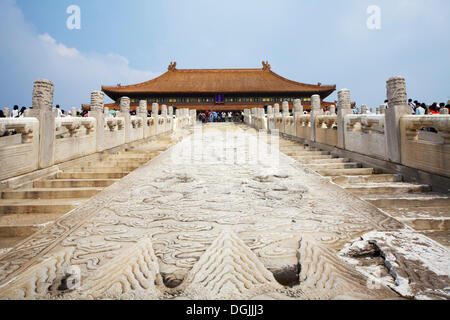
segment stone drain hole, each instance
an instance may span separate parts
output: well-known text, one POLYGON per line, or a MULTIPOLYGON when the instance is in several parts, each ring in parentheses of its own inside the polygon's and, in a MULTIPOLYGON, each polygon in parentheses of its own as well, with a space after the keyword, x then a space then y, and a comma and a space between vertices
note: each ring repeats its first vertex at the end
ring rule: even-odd
POLYGON ((277 282, 283 286, 291 288, 300 284, 300 278, 301 266, 302 265, 298 264, 283 269, 277 270, 272 271, 273 275, 277 282))
POLYGON ((184 276, 178 275, 171 273, 169 274, 165 273, 161 273, 162 279, 165 286, 170 289, 174 289, 178 287, 182 284, 184 280, 184 276))

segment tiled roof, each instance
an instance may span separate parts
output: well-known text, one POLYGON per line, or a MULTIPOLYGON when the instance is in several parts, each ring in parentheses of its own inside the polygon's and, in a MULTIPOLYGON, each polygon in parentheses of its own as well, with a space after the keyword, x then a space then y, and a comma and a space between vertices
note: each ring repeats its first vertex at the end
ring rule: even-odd
POLYGON ((138 84, 125 86, 118 85, 114 87, 103 86, 102 90, 111 97, 123 96, 127 94, 131 95, 142 94, 155 94, 174 93, 178 94, 195 93, 208 93, 212 94, 219 93, 294 93, 320 94, 322 98, 329 95, 336 89, 336 85, 328 86, 305 84, 289 80, 277 74, 270 70, 270 65, 264 64, 263 69, 176 69, 172 63, 168 71, 155 79, 138 84))

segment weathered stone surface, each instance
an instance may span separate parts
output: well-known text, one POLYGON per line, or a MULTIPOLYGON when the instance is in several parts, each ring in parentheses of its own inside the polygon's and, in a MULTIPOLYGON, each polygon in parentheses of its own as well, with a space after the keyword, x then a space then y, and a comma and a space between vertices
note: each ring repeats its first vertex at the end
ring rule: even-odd
POLYGON ((337 119, 338 135, 338 148, 345 149, 345 115, 352 114, 351 105, 351 98, 349 89, 342 89, 338 91, 338 115, 337 119))
POLYGON ((40 109, 45 109, 51 112, 53 105, 53 101, 54 87, 53 83, 49 80, 43 79, 39 79, 34 82, 33 93, 32 104, 33 110, 40 109))
POLYGON ((285 101, 282 104, 282 109, 283 115, 289 115, 290 111, 289 113, 289 102, 285 101))
POLYGON ((98 111, 103 112, 104 104, 104 93, 101 91, 93 91, 91 94, 91 106, 90 110, 93 111, 98 111))
POLYGON ((140 100, 139 103, 139 105, 137 109, 137 113, 142 114, 147 114, 147 100, 140 100))
POLYGON ((393 162, 400 163, 401 161, 401 143, 400 120, 402 116, 411 114, 410 108, 407 104, 407 96, 405 79, 401 77, 392 77, 387 82, 386 89, 387 87, 387 97, 389 106, 385 114, 385 130, 386 134, 388 159, 393 162))
POLYGON ((322 114, 320 105, 321 103, 320 96, 318 95, 313 95, 311 98, 311 114, 310 120, 312 125, 311 126, 311 139, 312 141, 316 141, 316 134, 315 119, 318 115, 322 114))
POLYGON ((274 105, 274 115, 276 116, 280 114, 280 106, 278 103, 274 105))
POLYGON ((120 110, 122 114, 128 113, 129 115, 130 109, 130 98, 126 97, 122 97, 120 100, 120 110))
MULTIPOLYGON (((152 117, 157 117, 159 114, 159 107, 158 103, 153 103, 152 106, 152 117)), ((178 115, 177 116, 178 118, 178 115)))
POLYGON ((388 80, 386 85, 389 108, 399 105, 402 106, 407 105, 407 98, 406 83, 404 78, 399 76, 395 76, 397 77, 392 77, 388 80))
POLYGON ((0 257, 0 298, 45 299, 58 293, 58 298, 92 297, 96 299, 117 298, 155 299, 165 297, 216 299, 246 299, 262 297, 277 299, 297 298, 301 299, 364 298, 391 298, 397 296, 385 286, 375 289, 367 288, 367 280, 350 265, 340 260, 336 255, 343 246, 362 234, 374 230, 393 230, 403 226, 371 206, 316 175, 307 172, 293 160, 278 153, 279 166, 272 168, 271 162, 253 163, 249 160, 254 148, 267 148, 265 141, 258 140, 253 130, 246 132, 234 126, 227 127, 206 126, 199 136, 192 136, 123 179, 42 231, 0 257), (78 267, 82 276, 80 286, 71 291, 49 291, 48 287, 59 283, 66 273, 66 266, 78 267), (238 162, 227 162, 221 155, 222 145, 226 153, 232 151, 233 159, 248 155, 238 162), (213 165, 216 170, 204 170, 205 165, 213 165), (49 273, 53 275, 45 281, 41 278, 49 273), (232 132, 224 133, 226 127, 232 132))
POLYGON ((45 168, 50 166, 53 164, 55 151, 55 118, 57 114, 56 110, 52 110, 53 102, 54 86, 52 82, 44 79, 41 79, 34 82, 32 103, 33 109, 29 111, 27 115, 31 117, 36 117, 39 121, 40 130, 39 131, 39 168, 45 168))

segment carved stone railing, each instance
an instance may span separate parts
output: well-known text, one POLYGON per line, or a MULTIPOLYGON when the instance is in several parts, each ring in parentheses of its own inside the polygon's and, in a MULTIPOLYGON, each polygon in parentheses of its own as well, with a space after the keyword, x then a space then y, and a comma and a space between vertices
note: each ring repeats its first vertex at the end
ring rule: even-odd
POLYGON ((284 121, 284 133, 290 135, 294 135, 294 137, 296 133, 295 130, 295 121, 293 116, 285 116, 283 117, 284 121))
POLYGON ((401 163, 409 167, 417 168, 450 178, 450 115, 435 115, 413 116, 408 116, 400 117, 401 149, 401 163), (437 132, 433 140, 422 140, 419 133, 426 132, 424 128, 434 128, 437 132))
POLYGON ((57 136, 63 127, 70 136, 55 140, 54 162, 55 164, 74 159, 86 155, 91 154, 96 152, 96 137, 95 133, 97 122, 96 118, 84 118, 68 117, 64 118, 55 118, 55 131, 57 136))
POLYGON ((385 115, 346 115, 346 130, 354 132, 361 132, 367 134, 376 133, 381 134, 385 133, 384 127, 385 128, 385 115))
POLYGON ((16 133, 12 136, 0 137, 0 180, 6 179, 38 169, 39 163, 39 121, 35 118, 0 118, 0 136, 2 136, 9 131, 16 133))
POLYGON ((310 115, 303 115, 299 117, 298 117, 296 121, 297 121, 297 125, 301 127, 309 127, 310 125, 310 119, 311 119, 310 115))
POLYGON ((344 123, 345 149, 377 158, 387 160, 387 138, 385 134, 385 115, 346 115, 344 118, 344 123))
POLYGON ((34 134, 36 134, 34 124, 38 123, 37 119, 31 118, 2 118, 0 121, 0 137, 4 135, 8 131, 14 131, 18 134, 21 134, 22 138, 22 143, 31 143, 33 139, 34 134))
POLYGON ((295 120, 296 122, 296 136, 300 138, 308 140, 311 136, 311 130, 310 126, 311 116, 309 115, 300 115, 302 116, 297 116, 295 120))
POLYGON ((315 117, 315 124, 316 128, 315 137, 315 141, 321 143, 334 146, 337 146, 338 141, 337 126, 337 115, 319 115, 315 117))
POLYGON ((70 117, 66 118, 55 118, 55 126, 56 134, 60 134, 61 128, 65 128, 71 137, 78 136, 82 128, 85 128, 86 135, 90 135, 95 131, 96 123, 96 119, 92 118, 77 118, 70 117))
POLYGON ((137 128, 141 128, 143 124, 143 121, 141 117, 133 116, 131 116, 130 119, 132 127, 132 128, 137 129, 137 128))
POLYGON ((420 131, 425 128, 433 128, 437 130, 437 134, 442 138, 442 144, 450 144, 450 116, 444 115, 435 115, 427 116, 403 116, 400 121, 404 123, 405 136, 409 140, 418 141, 420 131))
POLYGON ((337 115, 320 115, 316 117, 316 120, 317 128, 323 128, 325 125, 325 129, 332 129, 337 127, 337 115))

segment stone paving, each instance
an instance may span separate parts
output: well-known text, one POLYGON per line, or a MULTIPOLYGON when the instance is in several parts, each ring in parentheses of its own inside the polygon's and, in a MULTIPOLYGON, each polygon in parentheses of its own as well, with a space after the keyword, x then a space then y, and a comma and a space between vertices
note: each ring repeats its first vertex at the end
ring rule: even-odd
POLYGON ((255 130, 242 126, 219 124, 197 128, 181 142, 116 183, 108 187, 84 204, 67 214, 0 257, 0 299, 347 299, 448 298, 449 271, 448 267, 449 255, 446 247, 422 235, 416 235, 402 223, 274 148, 277 144, 276 137, 258 136, 255 130), (410 277, 411 272, 413 268, 415 277, 410 277))

